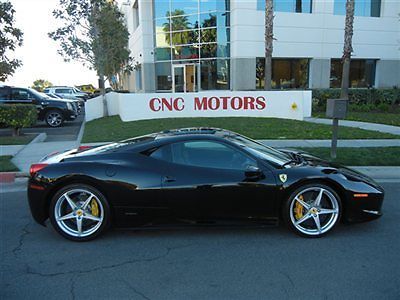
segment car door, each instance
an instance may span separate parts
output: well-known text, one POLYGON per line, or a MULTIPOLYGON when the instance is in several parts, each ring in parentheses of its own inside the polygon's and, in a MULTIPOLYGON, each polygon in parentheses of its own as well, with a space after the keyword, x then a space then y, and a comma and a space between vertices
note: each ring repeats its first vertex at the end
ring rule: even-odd
POLYGON ((154 152, 153 156, 168 160, 169 164, 167 172, 163 178, 163 195, 168 202, 171 210, 175 216, 183 218, 215 219, 213 218, 230 219, 273 216, 275 179, 267 168, 261 169, 256 160, 247 154, 231 145, 212 140, 194 140, 192 141, 180 142, 167 145, 154 152), (251 170, 257 170, 257 176, 251 172, 251 170))

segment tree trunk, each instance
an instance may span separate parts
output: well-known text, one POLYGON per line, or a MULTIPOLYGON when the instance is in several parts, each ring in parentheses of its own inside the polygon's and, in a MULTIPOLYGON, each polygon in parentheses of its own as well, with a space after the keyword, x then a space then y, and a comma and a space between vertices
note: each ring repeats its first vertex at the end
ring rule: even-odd
POLYGON ((13 128, 12 132, 12 136, 14 137, 22 135, 21 134, 21 128, 13 128))
POLYGON ((350 98, 349 97, 350 73, 350 69, 351 55, 353 51, 352 44, 353 31, 354 15, 354 0, 346 0, 346 10, 345 27, 344 42, 344 46, 342 60, 342 76, 341 89, 341 93, 340 97, 346 99, 350 98))
POLYGON ((106 117, 108 116, 108 107, 106 98, 105 87, 105 82, 104 75, 100 74, 99 77, 99 87, 103 103, 103 116, 106 117))
POLYGON ((271 90, 272 86, 271 82, 272 80, 272 63, 273 41, 273 21, 274 17, 273 12, 273 0, 266 0, 265 17, 265 68, 264 73, 265 77, 264 88, 266 90, 271 90))

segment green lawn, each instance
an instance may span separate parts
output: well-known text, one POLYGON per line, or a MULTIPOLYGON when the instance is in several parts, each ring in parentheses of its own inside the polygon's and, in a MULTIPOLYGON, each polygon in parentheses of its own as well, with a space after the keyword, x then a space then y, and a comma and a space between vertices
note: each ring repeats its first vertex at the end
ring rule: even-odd
POLYGON ((0 172, 6 172, 19 171, 19 169, 11 162, 12 156, 0 156, 0 172))
MULTIPOLYGON (((346 120, 361 121, 373 123, 388 124, 386 125, 400 126, 400 113, 388 113, 366 112, 349 112, 348 116, 347 116, 346 120)), ((326 118, 325 113, 321 112, 317 112, 312 114, 314 115, 312 116, 322 118, 326 118)))
POLYGON ((30 135, 16 136, 17 137, 11 136, 0 136, 0 145, 23 145, 27 144, 37 136, 33 134, 28 134, 30 135))
MULTIPOLYGON (((337 159, 334 161, 345 165, 358 166, 400 166, 400 147, 380 147, 376 148, 337 148, 337 159)), ((314 155, 325 159, 330 160, 330 148, 298 148, 304 151, 314 155)))
MULTIPOLYGON (((175 118, 135 121, 129 122, 122 122, 118 116, 114 116, 94 120, 86 123, 83 139, 83 143, 110 141, 114 141, 164 130, 188 127, 199 127, 197 126, 223 128, 237 132, 255 139, 331 139, 331 125, 316 124, 301 121, 272 118, 257 118, 241 117, 219 118, 175 118)), ((359 129, 346 127, 341 127, 339 131, 339 139, 388 139, 399 138, 400 136, 359 129)))

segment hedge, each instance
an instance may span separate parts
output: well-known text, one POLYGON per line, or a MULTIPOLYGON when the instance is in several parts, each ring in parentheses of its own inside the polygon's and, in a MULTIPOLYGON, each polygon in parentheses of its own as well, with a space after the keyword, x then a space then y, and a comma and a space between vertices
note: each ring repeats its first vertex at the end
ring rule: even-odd
MULTIPOLYGON (((353 88, 349 90, 349 109, 352 111, 366 112, 370 111, 381 112, 395 112, 400 111, 400 89, 396 88, 387 89, 363 88, 353 88)), ((340 98, 340 88, 335 89, 312 89, 313 107, 313 111, 319 112, 326 110, 326 103, 327 99, 333 99, 340 98)))
POLYGON ((0 104, 0 121, 1 127, 7 127, 14 128, 13 135, 19 135, 20 129, 25 127, 29 127, 35 124, 37 120, 37 109, 35 105, 17 104, 8 105, 6 104, 0 104))

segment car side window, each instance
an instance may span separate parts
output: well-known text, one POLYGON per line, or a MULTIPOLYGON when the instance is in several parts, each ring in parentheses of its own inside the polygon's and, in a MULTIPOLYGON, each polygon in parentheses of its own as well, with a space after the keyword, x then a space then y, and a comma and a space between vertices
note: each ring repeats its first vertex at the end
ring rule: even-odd
POLYGON ((11 95, 11 99, 14 100, 18 101, 23 100, 31 100, 35 99, 33 95, 26 90, 22 89, 14 88, 16 89, 12 89, 11 95))
POLYGON ((246 170, 251 165, 256 166, 257 164, 255 160, 240 151, 229 146, 215 141, 190 141, 188 142, 182 142, 171 144, 170 149, 171 156, 170 158, 172 162, 177 164, 198 167, 221 169, 240 170, 246 170))
POLYGON ((0 88, 0 100, 9 100, 10 98, 10 89, 6 87, 4 88, 0 88))
POLYGON ((69 89, 55 89, 55 93, 58 94, 56 93, 63 94, 71 94, 71 90, 69 89))

